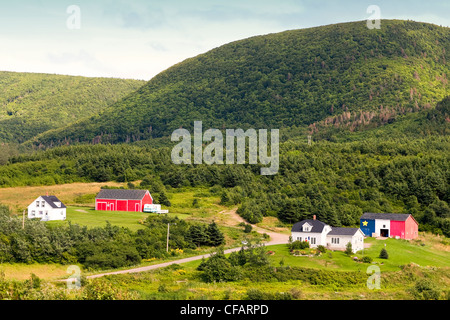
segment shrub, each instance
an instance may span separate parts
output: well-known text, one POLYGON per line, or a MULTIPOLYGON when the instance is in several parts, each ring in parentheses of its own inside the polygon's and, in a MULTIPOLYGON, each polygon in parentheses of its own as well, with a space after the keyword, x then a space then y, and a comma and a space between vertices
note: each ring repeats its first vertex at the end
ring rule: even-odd
POLYGON ((306 241, 301 241, 297 240, 293 242, 288 244, 288 247, 290 251, 295 250, 297 250, 309 248, 309 243, 306 241))
POLYGON ((321 245, 320 244, 317 248, 317 250, 321 253, 326 253, 327 250, 326 250, 325 246, 321 245))
POLYGON ((415 282, 415 284, 411 291, 415 298, 421 300, 438 300, 440 296, 440 291, 432 281, 428 279, 421 279, 415 282))
POLYGON ((349 256, 353 253, 352 246, 351 242, 348 242, 346 246, 345 254, 349 256))
POLYGON ((389 257, 387 250, 384 248, 382 248, 381 252, 380 250, 379 258, 384 259, 388 259, 389 257))
POLYGON ((362 262, 365 263, 370 263, 374 260, 370 257, 368 256, 363 256, 362 258, 362 262))
POLYGON ((244 232, 246 233, 250 233, 252 230, 253 229, 251 225, 249 224, 245 224, 244 228, 244 232))

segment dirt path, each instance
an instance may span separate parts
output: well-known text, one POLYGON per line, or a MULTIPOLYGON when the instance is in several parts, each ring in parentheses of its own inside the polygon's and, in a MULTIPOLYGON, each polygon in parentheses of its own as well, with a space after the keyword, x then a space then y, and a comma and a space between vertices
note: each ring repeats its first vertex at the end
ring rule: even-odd
MULTIPOLYGON (((257 226, 253 224, 251 224, 254 230, 261 234, 265 233, 270 236, 270 241, 266 244, 283 244, 288 242, 289 235, 284 234, 268 230, 257 226)), ((219 213, 225 218, 225 224, 230 226, 234 226, 242 222, 247 223, 240 215, 236 213, 236 208, 231 210, 223 211, 219 213)))
MULTIPOLYGON (((202 259, 210 256, 210 254, 204 254, 196 256, 180 259, 168 262, 148 266, 129 269, 87 276, 88 279, 96 278, 108 275, 143 272, 156 269, 165 267, 174 264, 179 264, 202 259)), ((279 233, 267 230, 252 224, 254 230, 262 234, 266 233, 270 236, 270 240, 264 243, 268 245, 283 244, 288 243, 289 235, 279 233)), ((236 209, 231 210, 219 212, 222 218, 220 222, 222 224, 230 226, 234 226, 241 222, 247 222, 236 213, 236 209)), ((241 246, 236 248, 228 249, 224 251, 225 254, 240 250, 241 246)))

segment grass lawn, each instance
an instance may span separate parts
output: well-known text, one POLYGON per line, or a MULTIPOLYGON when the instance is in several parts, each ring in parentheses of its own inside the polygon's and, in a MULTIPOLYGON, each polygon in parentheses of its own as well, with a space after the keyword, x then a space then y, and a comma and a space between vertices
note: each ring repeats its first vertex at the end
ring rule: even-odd
POLYGON ((30 279, 30 276, 32 273, 43 279, 52 279, 65 278, 69 277, 70 273, 67 273, 68 265, 54 264, 42 264, 36 263, 32 264, 16 263, 11 264, 9 263, 2 263, 0 266, 0 274, 3 273, 6 279, 25 280, 30 279))
MULTIPOLYGON (((93 208, 89 207, 83 207, 69 206, 67 209, 67 216, 65 221, 51 221, 47 222, 50 226, 67 224, 69 220, 71 223, 91 227, 105 227, 107 220, 113 225, 122 226, 134 231, 145 227, 138 221, 143 221, 150 215, 157 215, 151 213, 133 212, 111 211, 97 211, 93 208)), ((190 215, 184 214, 177 214, 169 212, 169 216, 176 216, 181 219, 186 219, 190 215)))

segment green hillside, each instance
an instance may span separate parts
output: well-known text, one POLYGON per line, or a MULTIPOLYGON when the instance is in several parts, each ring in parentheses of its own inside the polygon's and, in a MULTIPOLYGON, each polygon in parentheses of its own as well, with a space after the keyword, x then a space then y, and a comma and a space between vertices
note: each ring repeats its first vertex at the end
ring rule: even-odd
POLYGON ((92 78, 45 74, 30 73, 0 72, 0 142, 8 142, 21 143, 32 138, 37 135, 50 129, 63 128, 73 122, 99 113, 113 103, 121 99, 144 84, 144 81, 106 78, 92 78))
POLYGON ((128 142, 170 135, 173 130, 182 126, 191 130, 194 120, 203 120, 204 127, 283 128, 295 126, 302 132, 318 133, 320 128, 331 125, 344 126, 352 131, 361 126, 371 125, 378 126, 387 123, 397 116, 432 108, 439 101, 449 94, 448 85, 450 42, 450 29, 430 24, 408 21, 385 20, 380 30, 368 30, 365 21, 324 26, 253 37, 225 45, 180 63, 159 74, 136 92, 117 103, 112 108, 63 130, 41 135, 38 142, 46 144, 85 142, 128 142))

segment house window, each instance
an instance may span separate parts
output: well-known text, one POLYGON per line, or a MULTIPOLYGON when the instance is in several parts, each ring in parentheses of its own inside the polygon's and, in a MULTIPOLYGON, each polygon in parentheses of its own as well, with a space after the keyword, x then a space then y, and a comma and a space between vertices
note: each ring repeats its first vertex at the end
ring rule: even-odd
POLYGON ((38 201, 36 201, 36 207, 39 207, 40 206, 40 202, 38 201))
POLYGON ((339 238, 333 238, 331 239, 333 244, 339 244, 339 238))
POLYGON ((311 238, 311 244, 316 244, 316 238, 311 238))
POLYGON ((35 210, 32 210, 31 213, 32 216, 35 216, 35 210))
POLYGON ((45 207, 45 201, 42 201, 41 204, 42 207, 45 207))

